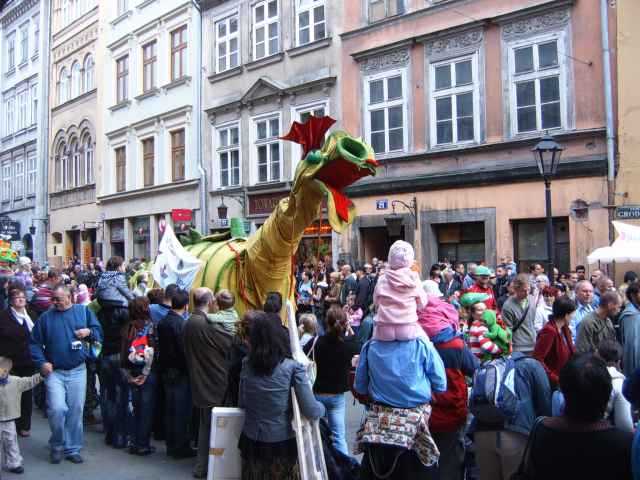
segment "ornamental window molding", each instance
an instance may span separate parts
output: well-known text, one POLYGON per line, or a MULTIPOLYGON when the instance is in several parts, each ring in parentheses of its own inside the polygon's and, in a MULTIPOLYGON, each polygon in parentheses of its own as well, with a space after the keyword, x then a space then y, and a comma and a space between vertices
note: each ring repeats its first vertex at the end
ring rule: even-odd
POLYGON ((451 36, 436 39, 426 42, 426 54, 430 61, 437 61, 462 55, 472 53, 478 50, 482 44, 484 37, 482 29, 478 29, 451 36))
POLYGON ((387 52, 374 56, 368 57, 362 60, 360 66, 362 72, 368 74, 406 67, 409 63, 410 59, 409 49, 403 48, 387 52))
POLYGON ((502 36, 504 40, 511 40, 552 31, 556 31, 562 28, 568 24, 570 19, 570 14, 568 9, 562 9, 553 11, 540 15, 515 21, 504 25, 502 29, 502 36))

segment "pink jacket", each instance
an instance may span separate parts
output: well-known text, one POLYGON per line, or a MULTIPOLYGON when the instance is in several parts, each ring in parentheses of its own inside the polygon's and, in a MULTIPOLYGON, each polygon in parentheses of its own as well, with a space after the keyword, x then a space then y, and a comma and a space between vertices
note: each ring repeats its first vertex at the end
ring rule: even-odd
POLYGON ((434 296, 429 296, 428 305, 417 312, 419 324, 431 339, 447 327, 452 327, 454 332, 459 332, 459 315, 455 308, 450 304, 434 296))
POLYGON ((407 340, 414 339, 425 334, 418 324, 417 309, 426 306, 428 302, 427 294, 422 287, 418 274, 408 267, 395 270, 387 269, 382 277, 378 280, 373 297, 374 303, 377 307, 377 313, 375 319, 373 338, 384 341, 407 340))

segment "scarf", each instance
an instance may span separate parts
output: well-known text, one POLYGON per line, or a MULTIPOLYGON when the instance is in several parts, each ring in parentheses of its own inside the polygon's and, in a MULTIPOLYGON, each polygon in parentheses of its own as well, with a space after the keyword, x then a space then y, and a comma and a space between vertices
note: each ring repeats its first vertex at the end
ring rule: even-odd
POLYGON ((18 312, 12 307, 11 306, 11 311, 14 317, 19 324, 22 325, 26 322, 29 332, 31 332, 34 326, 34 324, 30 317, 26 311, 26 309, 24 314, 22 314, 18 312))

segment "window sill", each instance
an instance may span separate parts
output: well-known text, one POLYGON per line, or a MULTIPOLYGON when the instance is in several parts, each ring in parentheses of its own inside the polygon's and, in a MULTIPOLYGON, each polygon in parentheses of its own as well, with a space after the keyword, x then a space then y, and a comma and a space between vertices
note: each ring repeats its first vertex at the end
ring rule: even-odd
POLYGON ((130 100, 126 100, 110 107, 109 108, 110 111, 113 112, 126 108, 130 107, 131 102, 130 100))
POLYGON ((153 88, 135 97, 135 100, 139 102, 145 99, 156 96, 159 96, 160 92, 160 89, 156 87, 153 88))
POLYGON ((30 193, 27 195, 27 199, 32 199, 36 197, 36 194, 34 193, 30 193))
POLYGON ((285 51, 289 57, 295 57, 301 55, 320 49, 325 48, 330 46, 332 42, 332 37, 326 37, 321 39, 320 39, 313 42, 298 46, 285 51))
POLYGON ((13 139, 14 135, 15 134, 10 134, 1 138, 0 141, 5 142, 9 141, 9 140, 13 139))
POLYGON ((434 145, 429 148, 428 147, 428 151, 433 152, 442 152, 453 151, 458 150, 462 148, 466 148, 481 145, 482 142, 473 140, 474 141, 468 141, 453 143, 434 145))
POLYGON ((171 82, 163 86, 162 85, 162 90, 166 91, 183 85, 187 85, 191 82, 191 77, 189 76, 184 76, 171 82))
POLYGON ((25 198, 22 196, 18 196, 20 197, 15 197, 14 199, 14 203, 17 202, 19 202, 23 200, 25 198))
POLYGON ((214 83, 242 74, 243 66, 239 64, 239 66, 227 70, 222 72, 213 74, 208 77, 209 82, 213 84, 214 83))
POLYGON ((27 58, 26 60, 25 60, 19 64, 18 64, 17 68, 20 70, 27 66, 28 66, 29 62, 27 58))
POLYGON ((542 136, 547 132, 553 135, 568 133, 574 130, 572 130, 561 127, 557 127, 549 129, 543 129, 520 133, 513 133, 509 139, 516 140, 538 139, 542 136))
POLYGON ((245 67, 247 71, 251 71, 272 64, 280 62, 284 56, 284 52, 280 52, 251 62, 246 64, 245 67))
POLYGON ((136 7, 139 11, 150 5, 156 1, 157 0, 145 0, 136 7))
POLYGON ((6 78, 12 76, 15 72, 16 70, 15 66, 11 68, 5 73, 6 78))
POLYGON ((111 26, 115 26, 123 21, 129 17, 133 14, 132 10, 127 10, 119 16, 110 22, 111 26))
POLYGON ((39 51, 37 51, 32 55, 31 60, 33 62, 37 61, 37 60, 39 57, 39 51))

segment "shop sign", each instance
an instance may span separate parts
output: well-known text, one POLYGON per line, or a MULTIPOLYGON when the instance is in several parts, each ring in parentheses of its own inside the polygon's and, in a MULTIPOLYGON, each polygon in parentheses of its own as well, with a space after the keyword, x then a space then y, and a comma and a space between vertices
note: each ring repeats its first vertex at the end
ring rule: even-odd
POLYGON ((324 224, 320 227, 317 223, 304 229, 303 234, 312 236, 325 235, 330 235, 332 231, 332 227, 328 224, 324 224))
POLYGON ((4 237, 9 237, 6 239, 16 241, 21 239, 20 232, 20 222, 14 221, 7 217, 0 217, 0 235, 4 237))
POLYGON ((249 206, 248 211, 249 215, 267 215, 271 214, 278 204, 280 200, 288 195, 288 192, 274 192, 272 193, 249 196, 249 206))
POLYGON ((376 200, 376 209, 379 210, 387 210, 388 208, 388 199, 379 199, 381 200, 376 200))
POLYGON ((615 215, 617 219, 626 220, 636 220, 640 219, 640 206, 621 206, 617 207, 616 206, 615 215))
POLYGON ((174 224, 185 223, 191 223, 192 219, 192 210, 188 209, 173 209, 171 212, 171 217, 174 223, 174 224))

